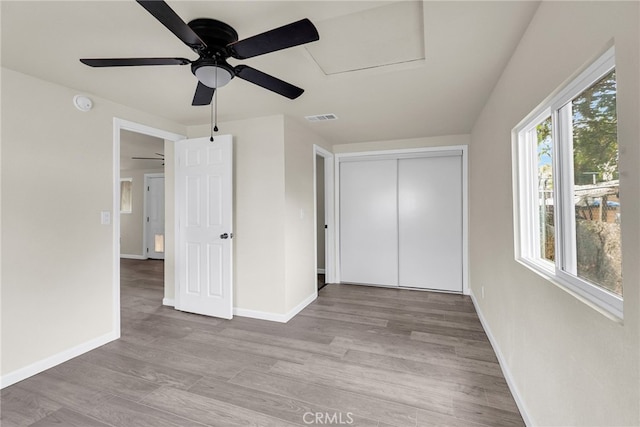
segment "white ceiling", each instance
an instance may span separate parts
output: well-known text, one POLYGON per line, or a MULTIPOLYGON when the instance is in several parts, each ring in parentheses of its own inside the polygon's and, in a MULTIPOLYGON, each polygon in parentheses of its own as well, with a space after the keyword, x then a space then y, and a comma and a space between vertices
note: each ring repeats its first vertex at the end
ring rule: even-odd
MULTIPOLYGON (((241 39, 306 17, 318 25, 320 40, 306 48, 301 46, 241 61, 305 89, 301 97, 292 101, 239 79, 219 90, 219 122, 285 113, 306 125, 332 143, 359 142, 451 134, 468 133, 537 8, 538 2, 518 1, 447 1, 423 2, 421 24, 403 21, 404 13, 379 13, 374 9, 389 6, 392 1, 167 1, 186 22, 202 16, 217 19, 234 26, 241 39), (370 64, 375 50, 369 40, 381 37, 379 64, 363 70, 340 72, 340 61, 344 61, 344 52, 350 52, 354 64, 370 64), (335 112, 340 120, 307 124, 303 116, 335 112), (341 29, 342 45, 333 62, 330 52, 334 38, 331 27, 341 29), (321 61, 339 72, 326 74, 310 53, 321 51, 324 56, 321 61), (424 50, 425 59, 403 60, 403 50, 415 56, 416 46, 424 50), (385 15, 391 18, 385 25, 378 26, 366 21, 385 15), (353 22, 351 38, 345 28, 345 22, 353 22), (393 43, 404 44, 395 52, 388 52, 393 43)), ((190 106, 197 81, 187 66, 91 68, 79 63, 79 57, 185 57, 196 60, 195 54, 134 1, 1 1, 2 66, 171 119, 187 126, 209 123, 209 107, 190 106)))

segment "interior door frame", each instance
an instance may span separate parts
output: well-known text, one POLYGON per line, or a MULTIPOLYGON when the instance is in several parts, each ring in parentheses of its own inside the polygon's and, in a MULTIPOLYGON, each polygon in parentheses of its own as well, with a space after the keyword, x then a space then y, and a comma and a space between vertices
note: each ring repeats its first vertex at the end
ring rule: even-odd
POLYGON ((325 234, 325 283, 337 283, 336 268, 336 245, 337 237, 335 225, 334 194, 334 154, 325 149, 314 144, 313 149, 313 177, 314 199, 314 221, 316 232, 314 235, 315 259, 314 266, 316 275, 318 270, 317 259, 318 261, 317 245, 317 156, 324 158, 324 212, 325 222, 328 231, 325 234))
MULTIPOLYGON (((380 158, 398 159, 399 158, 415 158, 423 156, 426 154, 436 154, 440 152, 451 151, 461 151, 462 155, 462 238, 462 292, 465 296, 470 294, 469 280, 468 251, 469 253, 468 235, 468 145, 452 145, 450 146, 424 147, 418 148, 386 150, 361 152, 339 153, 335 155, 335 166, 334 175, 335 179, 334 196, 335 218, 335 275, 336 283, 341 282, 340 273, 341 269, 340 260, 341 259, 340 248, 340 163, 344 161, 353 161, 380 158)), ((421 290, 416 288, 406 288, 408 289, 421 290)))
POLYGON ((113 311, 112 316, 113 320, 112 327, 116 335, 116 339, 120 337, 120 244, 120 172, 120 155, 121 131, 125 130, 143 134, 168 141, 175 142, 186 138, 186 136, 115 117, 113 119, 113 145, 112 150, 113 156, 112 165, 113 163, 112 178, 113 183, 112 218, 112 242, 113 252, 112 257, 113 261, 112 272, 113 270, 112 301, 113 311))
MULTIPOLYGON (((148 213, 149 191, 143 189, 144 193, 143 202, 143 240, 142 244, 143 248, 143 253, 146 259, 149 259, 148 254, 147 247, 148 230, 149 224, 146 220, 148 213)), ((153 178, 165 178, 165 173, 144 173, 144 188, 147 188, 149 184, 149 180, 153 178)), ((165 216, 165 229, 166 227, 166 214, 165 216)), ((166 184, 165 186, 165 196, 166 194, 166 184)), ((165 238, 166 236, 166 229, 165 231, 165 238)), ((165 239, 165 246, 166 244, 166 237, 165 239)), ((166 204, 166 197, 165 202, 166 204)))

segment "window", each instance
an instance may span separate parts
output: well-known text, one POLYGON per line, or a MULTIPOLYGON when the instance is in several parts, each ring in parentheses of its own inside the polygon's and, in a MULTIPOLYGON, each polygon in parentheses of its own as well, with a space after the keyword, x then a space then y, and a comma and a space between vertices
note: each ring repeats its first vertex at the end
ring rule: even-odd
POLYGON ((120 213, 125 213, 129 214, 132 213, 132 178, 122 178, 120 181, 120 213))
POLYGON ((570 289, 596 305, 621 318, 623 290, 621 260, 621 227, 618 162, 615 56, 612 48, 514 129, 514 173, 516 240, 516 256, 519 261, 558 284, 570 289))

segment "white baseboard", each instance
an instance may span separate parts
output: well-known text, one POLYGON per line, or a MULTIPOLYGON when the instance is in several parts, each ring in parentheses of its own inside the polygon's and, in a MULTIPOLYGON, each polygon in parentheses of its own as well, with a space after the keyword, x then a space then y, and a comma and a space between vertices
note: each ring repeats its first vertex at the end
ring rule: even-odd
POLYGON ((120 258, 131 259, 141 260, 145 260, 148 258, 146 257, 141 255, 129 254, 120 254, 120 258))
POLYGON ((4 388, 65 362, 73 358, 83 354, 119 338, 120 336, 119 332, 111 332, 107 334, 96 338, 51 356, 27 366, 4 375, 0 379, 0 388, 4 388))
POLYGON ((175 300, 170 298, 163 298, 162 303, 163 305, 168 306, 174 307, 175 305, 175 300))
POLYGON ((237 307, 233 309, 233 314, 242 317, 246 317, 277 322, 284 323, 288 322, 291 319, 317 298, 317 291, 316 291, 291 310, 285 314, 259 311, 239 308, 237 307))
POLYGON ((317 274, 325 274, 325 269, 323 268, 318 268, 317 270, 317 274))
POLYGON ((521 396, 511 374, 505 359, 491 331, 491 330, 482 313, 473 291, 470 291, 470 296, 480 321, 491 344, 499 362, 502 371, 509 388, 514 398, 516 404, 522 416, 526 426, 530 426, 537 425, 532 420, 527 409, 526 405, 521 396))

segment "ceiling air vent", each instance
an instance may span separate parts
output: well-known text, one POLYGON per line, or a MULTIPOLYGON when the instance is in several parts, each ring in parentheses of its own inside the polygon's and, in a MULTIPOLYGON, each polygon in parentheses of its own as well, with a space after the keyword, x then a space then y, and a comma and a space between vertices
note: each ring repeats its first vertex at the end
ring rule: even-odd
POLYGON ((337 120, 338 118, 335 114, 331 113, 327 114, 323 114, 310 116, 305 116, 306 119, 311 122, 327 121, 332 120, 337 120))

